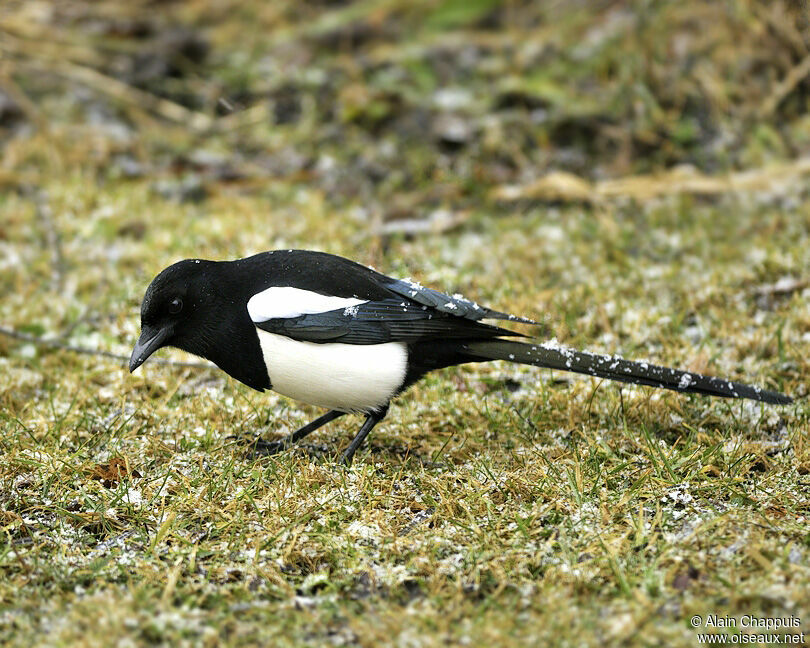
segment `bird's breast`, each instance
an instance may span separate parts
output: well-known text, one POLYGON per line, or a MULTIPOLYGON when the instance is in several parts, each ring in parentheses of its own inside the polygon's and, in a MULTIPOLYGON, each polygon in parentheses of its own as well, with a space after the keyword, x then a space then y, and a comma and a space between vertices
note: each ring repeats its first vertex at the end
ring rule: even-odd
POLYGON ((256 329, 273 391, 316 406, 348 412, 366 412, 385 405, 403 384, 407 370, 407 349, 404 343, 394 342, 372 345, 359 345, 297 341, 287 337, 256 329))

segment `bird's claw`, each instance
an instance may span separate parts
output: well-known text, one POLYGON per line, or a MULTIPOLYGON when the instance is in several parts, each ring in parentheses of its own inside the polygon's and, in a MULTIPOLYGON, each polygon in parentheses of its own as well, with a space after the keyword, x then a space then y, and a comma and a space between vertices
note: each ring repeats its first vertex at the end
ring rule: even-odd
POLYGON ((251 456, 266 456, 273 455, 286 450, 289 446, 285 439, 273 441, 267 441, 256 437, 232 436, 228 438, 235 439, 246 446, 248 451, 251 456))

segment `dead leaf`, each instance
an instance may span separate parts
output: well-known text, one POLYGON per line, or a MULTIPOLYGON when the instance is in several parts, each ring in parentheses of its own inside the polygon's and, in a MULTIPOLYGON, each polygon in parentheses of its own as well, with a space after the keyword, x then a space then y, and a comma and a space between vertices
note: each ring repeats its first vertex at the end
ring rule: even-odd
POLYGON ((551 202, 579 202, 588 203, 597 201, 593 185, 587 181, 573 174, 565 172, 553 172, 525 186, 507 185, 497 187, 492 194, 494 198, 501 201, 528 200, 535 200, 551 202))
POLYGON ((95 465, 90 471, 90 478, 101 481, 106 488, 111 488, 121 481, 131 478, 138 478, 142 476, 137 470, 133 470, 126 459, 122 457, 117 457, 112 459, 109 463, 95 465))
POLYGON ((491 192, 494 199, 507 202, 522 200, 541 200, 557 202, 574 202, 597 203, 604 200, 627 198, 643 201, 662 196, 683 194, 701 196, 711 196, 742 192, 758 192, 781 191, 787 186, 800 184, 810 172, 810 156, 787 162, 775 163, 762 168, 717 175, 706 175, 689 166, 676 166, 665 172, 604 180, 591 183, 576 175, 564 172, 553 172, 525 185, 500 185, 491 192))
POLYGON ((701 573, 695 568, 690 565, 688 568, 678 573, 673 580, 672 586, 677 590, 682 592, 686 590, 691 586, 692 582, 697 580, 701 573))

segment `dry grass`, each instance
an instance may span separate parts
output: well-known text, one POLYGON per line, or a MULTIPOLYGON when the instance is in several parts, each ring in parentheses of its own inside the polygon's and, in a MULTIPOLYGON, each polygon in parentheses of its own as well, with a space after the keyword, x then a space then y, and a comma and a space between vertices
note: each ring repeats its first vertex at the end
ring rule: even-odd
POLYGON ((800 169, 808 132, 797 73, 806 41, 801 21, 776 5, 730 2, 725 23, 714 5, 664 5, 652 12, 624 5, 589 13, 572 8, 462 3, 359 2, 332 9, 305 3, 215 6, 198 1, 166 5, 145 19, 156 32, 179 21, 205 33, 212 50, 203 61, 173 61, 182 72, 137 82, 122 72, 141 41, 124 35, 139 6, 71 3, 73 14, 46 3, 7 4, 0 86, 18 99, 22 121, 6 123, 0 177, 0 324, 30 335, 127 355, 137 335, 139 299, 153 274, 188 255, 225 259, 290 246, 327 250, 542 321, 547 334, 567 343, 746 380, 789 392, 798 402, 786 409, 665 393, 498 363, 451 369, 430 376, 399 400, 349 470, 333 463, 360 421, 340 419, 282 456, 251 460, 229 435, 281 436, 319 414, 274 394, 256 394, 215 371, 149 364, 133 377, 113 358, 79 355, 0 335, 0 638, 9 645, 604 645, 696 645, 692 615, 798 617, 808 629, 810 418, 806 398, 810 336, 810 200, 801 173, 742 188, 723 179, 776 163, 800 169), (551 169, 581 175, 598 187, 604 176, 658 172, 685 162, 724 187, 708 196, 666 191, 584 199, 533 193, 504 203, 496 187, 528 186, 551 169), (47 83, 29 71, 49 66, 56 54, 30 44, 45 37, 70 48, 47 83), (680 43, 672 62, 645 63, 664 33, 680 43), (438 223, 437 211, 452 215, 446 230, 412 228, 407 219, 438 223), (121 85, 88 82, 71 65, 120 79, 121 85), (678 41, 691 22, 714 25, 695 41, 678 41), (166 102, 207 118, 187 125, 166 102), (230 115, 216 107, 221 95, 240 106, 230 115), (695 76, 682 71, 692 55, 701 63, 695 76), (469 140, 450 140, 469 126, 469 140), (141 91, 159 101, 140 105, 141 91))

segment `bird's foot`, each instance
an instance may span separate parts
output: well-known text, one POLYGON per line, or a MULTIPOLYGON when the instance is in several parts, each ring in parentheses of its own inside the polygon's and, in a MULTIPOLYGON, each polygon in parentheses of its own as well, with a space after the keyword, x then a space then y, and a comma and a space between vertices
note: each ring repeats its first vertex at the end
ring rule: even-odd
POLYGON ((291 447, 288 439, 282 439, 274 441, 266 441, 262 439, 258 439, 253 443, 251 443, 249 448, 252 455, 255 456, 267 456, 279 453, 291 447))
POLYGON ((285 450, 291 446, 288 438, 272 441, 267 441, 258 437, 243 435, 231 435, 228 439, 234 440, 240 445, 245 445, 249 455, 253 457, 274 455, 285 450))

